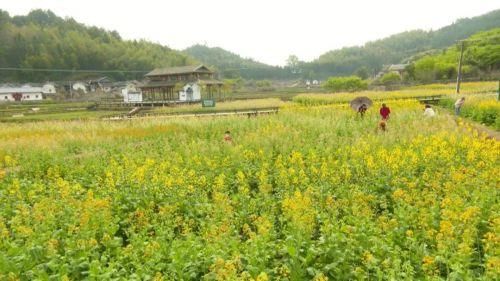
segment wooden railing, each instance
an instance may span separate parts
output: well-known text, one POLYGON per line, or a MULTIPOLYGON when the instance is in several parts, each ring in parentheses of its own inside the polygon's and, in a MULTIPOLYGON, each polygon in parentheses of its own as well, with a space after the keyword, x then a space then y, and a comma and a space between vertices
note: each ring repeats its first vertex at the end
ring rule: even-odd
POLYGON ((263 115, 273 114, 277 114, 279 110, 279 107, 266 107, 268 108, 249 109, 231 110, 209 111, 202 111, 180 112, 150 112, 142 113, 131 116, 127 114, 113 115, 103 117, 103 119, 108 120, 121 120, 126 119, 147 118, 151 118, 160 117, 164 118, 183 117, 199 117, 218 116, 216 117, 241 115, 249 117, 263 115))

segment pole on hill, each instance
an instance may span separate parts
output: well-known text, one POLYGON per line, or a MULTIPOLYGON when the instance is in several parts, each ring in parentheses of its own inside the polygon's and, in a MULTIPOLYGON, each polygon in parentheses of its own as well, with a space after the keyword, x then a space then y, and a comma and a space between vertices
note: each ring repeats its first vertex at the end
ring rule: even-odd
POLYGON ((456 92, 458 95, 460 92, 460 87, 462 72, 461 74, 462 67, 462 63, 464 48, 464 42, 462 39, 461 44, 461 49, 459 62, 458 69, 457 77, 456 92))

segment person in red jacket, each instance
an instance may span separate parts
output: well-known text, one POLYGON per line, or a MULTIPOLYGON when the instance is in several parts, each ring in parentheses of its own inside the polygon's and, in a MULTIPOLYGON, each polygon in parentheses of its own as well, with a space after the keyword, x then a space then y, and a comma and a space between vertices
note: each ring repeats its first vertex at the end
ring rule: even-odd
POLYGON ((383 103, 381 108, 380 110, 380 114, 382 118, 382 120, 388 120, 389 116, 391 112, 389 108, 390 107, 387 107, 385 103, 383 103))

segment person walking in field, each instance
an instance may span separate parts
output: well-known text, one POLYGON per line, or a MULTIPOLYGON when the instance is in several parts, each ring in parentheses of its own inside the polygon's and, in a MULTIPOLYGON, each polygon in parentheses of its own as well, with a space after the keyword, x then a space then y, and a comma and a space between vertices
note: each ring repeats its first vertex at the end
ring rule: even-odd
POLYGON ((232 144, 232 138, 229 130, 225 132, 224 137, 224 139, 223 137, 225 143, 232 144))
POLYGON ((368 106, 367 108, 366 104, 362 104, 360 107, 359 105, 358 112, 363 119, 365 113, 366 113, 368 106))
POLYGON ((436 115, 436 114, 432 107, 430 106, 432 105, 426 104, 425 107, 424 112, 424 116, 427 117, 432 117, 436 115))
POLYGON ((460 115, 460 112, 463 105, 465 101, 465 97, 463 97, 461 98, 455 102, 454 106, 455 108, 455 115, 458 116, 460 115))
POLYGON ((380 120, 377 126, 376 131, 376 132, 380 131, 385 132, 387 131, 387 125, 386 120, 382 119, 383 120, 380 120))
POLYGON ((380 114, 382 118, 383 121, 387 121, 389 118, 389 116, 391 112, 389 107, 387 107, 385 103, 383 103, 381 108, 380 109, 380 114))

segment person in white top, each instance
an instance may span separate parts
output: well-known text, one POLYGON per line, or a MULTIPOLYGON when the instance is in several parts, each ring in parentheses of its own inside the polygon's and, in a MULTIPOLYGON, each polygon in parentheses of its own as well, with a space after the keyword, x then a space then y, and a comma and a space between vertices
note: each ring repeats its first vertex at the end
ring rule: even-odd
POLYGON ((455 114, 456 116, 460 115, 460 112, 461 108, 463 105, 465 101, 465 97, 462 97, 462 98, 456 101, 454 107, 455 105, 455 114))
POLYGON ((436 114, 432 107, 430 106, 432 105, 427 104, 425 105, 424 116, 428 117, 432 117, 436 115, 436 114))

